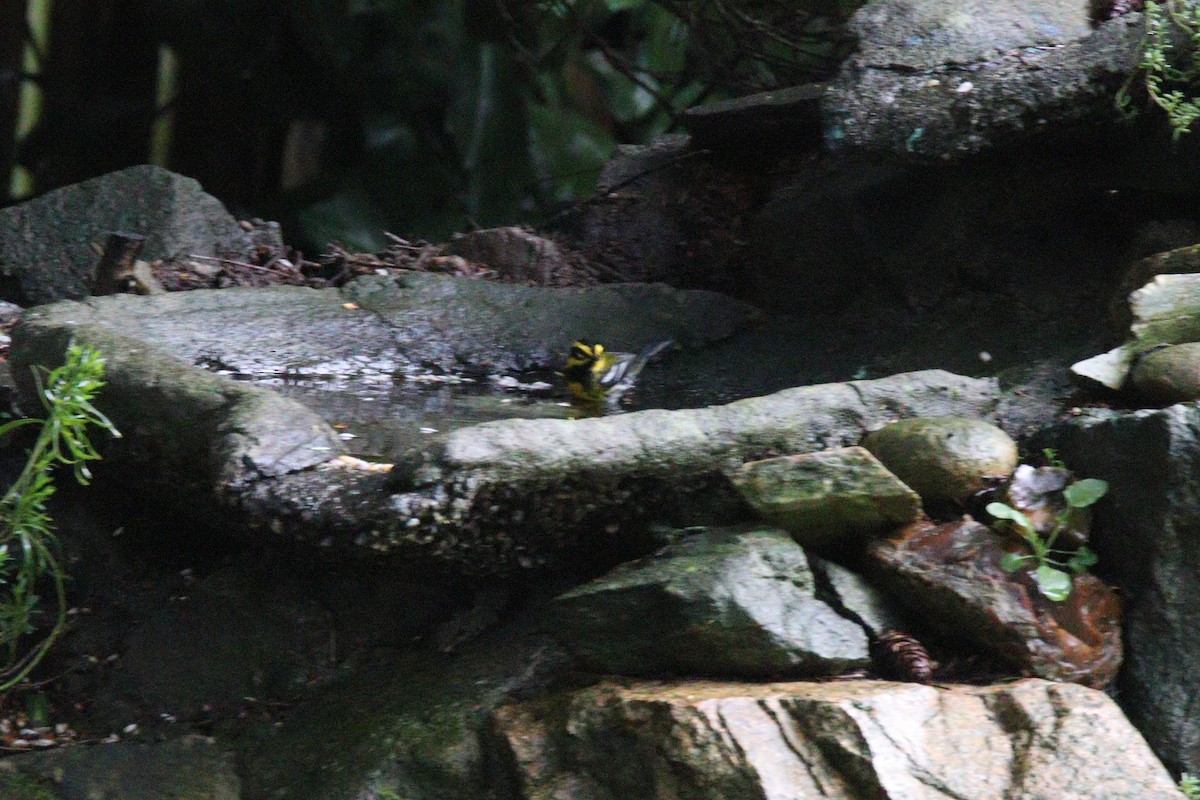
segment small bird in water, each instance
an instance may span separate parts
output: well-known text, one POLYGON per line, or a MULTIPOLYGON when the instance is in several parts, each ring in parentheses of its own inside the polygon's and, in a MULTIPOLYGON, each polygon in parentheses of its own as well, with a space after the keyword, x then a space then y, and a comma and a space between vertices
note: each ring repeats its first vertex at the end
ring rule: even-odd
POLYGON ((638 354, 609 352, 600 343, 588 344, 579 340, 572 345, 562 372, 566 385, 574 403, 597 412, 603 403, 615 408, 622 395, 632 387, 638 375, 649 361, 674 343, 670 339, 650 345, 638 354))

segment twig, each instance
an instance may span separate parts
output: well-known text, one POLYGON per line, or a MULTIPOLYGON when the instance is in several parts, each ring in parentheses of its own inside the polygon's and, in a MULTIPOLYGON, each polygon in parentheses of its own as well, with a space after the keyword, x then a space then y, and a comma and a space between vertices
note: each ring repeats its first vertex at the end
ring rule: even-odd
POLYGON ((196 254, 189 254, 188 258, 211 261, 226 265, 233 266, 274 274, 279 274, 279 271, 266 267, 252 264, 227 258, 200 255, 196 254))
POLYGON ((546 225, 551 225, 566 217, 580 212, 585 208, 600 202, 625 187, 634 183, 643 178, 662 170, 675 166, 680 163, 695 157, 712 155, 712 151, 705 149, 699 149, 680 154, 632 175, 593 195, 563 210, 546 220, 546 225))

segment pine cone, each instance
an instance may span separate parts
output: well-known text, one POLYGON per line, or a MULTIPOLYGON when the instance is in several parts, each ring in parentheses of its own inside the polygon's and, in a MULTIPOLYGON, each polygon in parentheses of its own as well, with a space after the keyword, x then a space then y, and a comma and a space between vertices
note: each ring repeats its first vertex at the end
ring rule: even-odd
POLYGON ((936 664, 923 645, 915 638, 901 631, 890 630, 879 634, 871 644, 870 653, 875 671, 885 678, 920 683, 930 683, 936 664))

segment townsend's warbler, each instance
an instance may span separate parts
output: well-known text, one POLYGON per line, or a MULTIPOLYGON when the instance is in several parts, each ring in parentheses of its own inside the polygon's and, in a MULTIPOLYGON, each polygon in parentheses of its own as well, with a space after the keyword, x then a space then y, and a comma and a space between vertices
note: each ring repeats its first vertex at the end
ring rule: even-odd
POLYGON ((648 361, 673 343, 668 340, 651 345, 638 354, 608 352, 600 343, 588 344, 578 340, 572 345, 562 372, 567 388, 574 401, 586 405, 597 406, 605 402, 615 405, 623 394, 631 388, 636 378, 648 361))

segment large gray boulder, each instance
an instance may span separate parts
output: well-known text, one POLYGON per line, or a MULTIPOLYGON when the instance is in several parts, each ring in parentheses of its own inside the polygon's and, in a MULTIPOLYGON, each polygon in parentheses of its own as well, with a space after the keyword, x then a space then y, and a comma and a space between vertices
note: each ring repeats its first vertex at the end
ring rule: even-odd
MULTIPOLYGON (((35 403, 29 367, 58 365, 70 339, 97 347, 107 359, 106 386, 99 403, 126 436, 106 449, 105 466, 126 476, 137 488, 181 505, 199 503, 241 514, 290 539, 369 554, 390 554, 490 574, 546 564, 586 543, 598 555, 625 536, 636 541, 654 519, 686 524, 743 520, 747 511, 723 472, 765 454, 806 452, 856 443, 866 431, 905 416, 993 416, 998 396, 994 382, 934 370, 877 380, 803 387, 707 408, 645 411, 591 419, 509 419, 426 434, 413 428, 409 442, 382 454, 396 465, 390 472, 349 467, 336 457, 349 449, 331 425, 352 422, 348 410, 355 392, 365 386, 389 402, 409 395, 378 391, 440 366, 504 371, 559 359, 582 324, 611 323, 612 340, 632 349, 647 339, 673 338, 699 355, 713 338, 730 337, 757 318, 751 307, 710 293, 627 286, 566 290, 500 285, 432 275, 412 275, 402 281, 366 278, 339 291, 286 288, 183 293, 151 298, 123 296, 55 304, 30 311, 15 332, 12 362, 28 401, 35 403), (316 381, 311 393, 282 395, 250 380, 233 380, 214 371, 273 383, 316 381)), ((410 408, 371 403, 373 425, 414 419, 410 408)))
POLYGON ((749 678, 826 675, 868 665, 867 638, 863 628, 839 614, 816 596, 816 583, 804 551, 782 530, 754 527, 742 529, 713 529, 689 536, 644 559, 624 564, 604 576, 555 598, 553 635, 588 666, 600 672, 634 675, 682 674, 749 678))
POLYGON ((829 85, 823 103, 827 145, 857 150, 932 157, 963 157, 1000 146, 1024 141, 1086 121, 1113 119, 1111 86, 1130 72, 1137 60, 1141 15, 1130 14, 1091 30, 1087 0, 1032 0, 1028 2, 995 2, 991 0, 872 0, 856 12, 848 27, 859 40, 859 48, 829 85))
POLYGON ((248 259, 254 246, 251 237, 217 199, 205 193, 197 181, 153 166, 142 164, 44 194, 32 200, 0 210, 0 275, 7 279, 5 299, 27 305, 88 296, 99 258, 91 243, 104 245, 109 232, 125 232, 147 237, 139 258, 181 263, 195 255, 248 259))

